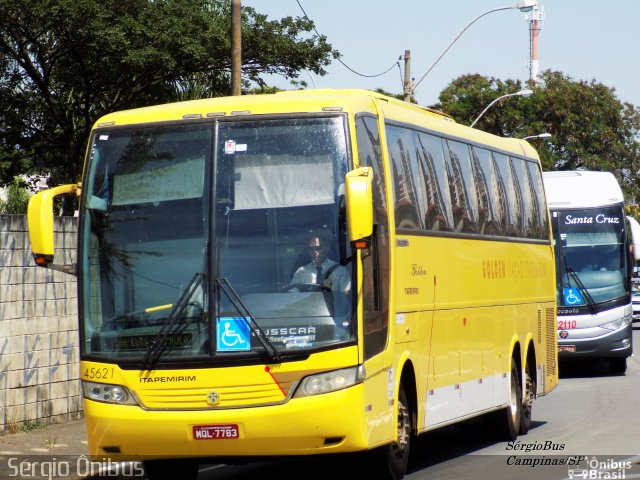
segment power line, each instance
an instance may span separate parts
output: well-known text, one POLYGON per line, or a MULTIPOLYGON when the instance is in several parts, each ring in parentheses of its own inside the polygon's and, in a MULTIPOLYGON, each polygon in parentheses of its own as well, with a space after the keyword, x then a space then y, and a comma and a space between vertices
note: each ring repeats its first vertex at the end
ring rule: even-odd
MULTIPOLYGON (((342 61, 340 58, 336 58, 343 66, 353 73, 362 77, 369 78, 375 78, 384 75, 390 71, 397 66, 400 70, 400 65, 399 61, 402 57, 401 55, 396 62, 390 67, 383 72, 378 74, 372 75, 367 75, 359 72, 355 70, 342 61)), ((306 19, 313 22, 307 14, 299 0, 296 0, 306 19)), ((315 33, 319 36, 322 35, 316 30, 315 23, 312 27, 315 33)))
POLYGON ((399 61, 402 57, 401 55, 396 62, 392 65, 388 69, 381 73, 373 75, 367 75, 356 71, 347 65, 341 60, 338 57, 337 59, 343 66, 353 73, 366 78, 375 78, 383 75, 387 73, 397 66, 400 70, 400 66, 399 61))

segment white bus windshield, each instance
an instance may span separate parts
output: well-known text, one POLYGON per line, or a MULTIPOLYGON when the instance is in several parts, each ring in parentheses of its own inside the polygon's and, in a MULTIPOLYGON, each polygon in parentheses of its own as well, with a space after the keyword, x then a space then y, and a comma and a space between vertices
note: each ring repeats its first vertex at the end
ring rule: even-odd
POLYGON ((591 303, 597 305, 624 297, 627 291, 626 287, 628 272, 628 257, 625 246, 624 217, 621 207, 609 208, 604 207, 597 209, 573 210, 553 212, 558 217, 556 239, 560 249, 557 256, 558 272, 561 288, 558 289, 558 306, 569 307, 585 306, 591 303))

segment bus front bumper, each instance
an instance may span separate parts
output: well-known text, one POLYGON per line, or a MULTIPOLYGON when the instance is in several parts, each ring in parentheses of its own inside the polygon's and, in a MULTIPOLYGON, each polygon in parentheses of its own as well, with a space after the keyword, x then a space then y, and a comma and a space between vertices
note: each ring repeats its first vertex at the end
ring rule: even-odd
POLYGON ((633 351, 632 338, 632 322, 627 325, 604 335, 590 338, 571 338, 571 329, 567 338, 558 338, 558 356, 560 360, 575 360, 591 358, 604 358, 627 357, 631 355, 633 351))
POLYGON ((354 412, 363 411, 363 397, 361 384, 347 389, 327 394, 290 400, 285 404, 239 409, 184 411, 148 411, 135 406, 114 405, 85 400, 84 405, 90 456, 95 459, 136 460, 185 457, 202 458, 218 457, 299 455, 359 451, 370 447, 366 432, 371 432, 371 423, 388 422, 391 433, 392 415, 382 415, 376 419, 366 415, 354 415, 354 412), (219 431, 225 433, 225 426, 236 426, 226 429, 237 438, 218 437, 219 431))

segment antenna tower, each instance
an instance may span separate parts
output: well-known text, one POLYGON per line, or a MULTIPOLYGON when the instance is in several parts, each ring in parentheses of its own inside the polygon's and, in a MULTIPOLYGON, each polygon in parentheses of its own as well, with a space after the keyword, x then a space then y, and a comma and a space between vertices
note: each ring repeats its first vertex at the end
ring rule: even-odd
POLYGON ((529 64, 530 76, 530 80, 535 83, 538 83, 539 73, 538 48, 538 36, 544 20, 544 7, 539 8, 536 4, 530 16, 526 14, 526 20, 529 24, 530 38, 530 60, 529 64))

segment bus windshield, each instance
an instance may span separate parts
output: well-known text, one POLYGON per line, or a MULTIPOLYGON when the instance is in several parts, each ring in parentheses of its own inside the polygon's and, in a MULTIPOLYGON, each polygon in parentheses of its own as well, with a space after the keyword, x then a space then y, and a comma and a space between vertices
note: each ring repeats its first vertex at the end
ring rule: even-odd
POLYGON ((347 147, 343 117, 222 121, 194 125, 144 126, 100 131, 93 135, 88 166, 83 185, 79 272, 81 276, 82 341, 84 357, 112 361, 175 362, 267 353, 276 355, 337 346, 354 340, 350 253, 345 231, 343 179, 347 169, 347 147))
POLYGON ((557 256, 559 283, 562 287, 558 289, 558 305, 569 307, 588 306, 592 309, 600 304, 618 299, 625 296, 627 291, 626 286, 628 265, 624 239, 624 219, 621 207, 578 210, 557 211, 558 220, 557 243, 560 249, 557 256))

